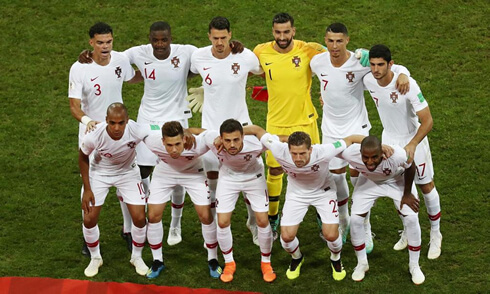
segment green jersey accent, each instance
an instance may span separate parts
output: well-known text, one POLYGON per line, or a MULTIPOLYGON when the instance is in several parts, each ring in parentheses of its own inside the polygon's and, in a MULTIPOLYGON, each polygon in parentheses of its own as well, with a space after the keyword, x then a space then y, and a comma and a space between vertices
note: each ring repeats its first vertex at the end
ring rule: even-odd
POLYGON ((418 97, 420 102, 424 102, 425 100, 425 99, 422 93, 421 92, 416 96, 418 97))
POLYGON ((333 143, 334 147, 337 148, 341 147, 342 146, 341 142, 337 141, 333 143))
POLYGON ((160 130, 160 127, 157 125, 151 125, 150 124, 151 130, 160 130))

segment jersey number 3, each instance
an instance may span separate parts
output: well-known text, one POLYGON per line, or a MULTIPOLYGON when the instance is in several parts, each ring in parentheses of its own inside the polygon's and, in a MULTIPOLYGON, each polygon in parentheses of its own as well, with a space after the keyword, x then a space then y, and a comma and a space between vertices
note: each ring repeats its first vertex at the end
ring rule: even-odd
POLYGON ((101 94, 101 88, 100 84, 96 84, 94 85, 95 91, 95 93, 93 93, 97 96, 100 96, 101 94))

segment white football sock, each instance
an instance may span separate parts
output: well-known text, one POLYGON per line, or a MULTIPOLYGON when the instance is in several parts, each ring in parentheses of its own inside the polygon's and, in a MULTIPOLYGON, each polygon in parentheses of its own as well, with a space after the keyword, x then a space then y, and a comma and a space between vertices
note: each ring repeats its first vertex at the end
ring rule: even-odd
POLYGON ((123 202, 123 197, 118 194, 116 194, 119 200, 120 205, 123 218, 123 229, 124 233, 130 233, 131 231, 132 225, 132 221, 131 216, 127 207, 126 203, 123 202))
POLYGON ((206 225, 202 223, 201 224, 202 230, 202 234, 207 247, 208 255, 208 260, 215 259, 217 259, 217 248, 218 244, 217 235, 217 226, 215 221, 213 220, 212 224, 206 225))
POLYGON ((248 222, 251 226, 256 225, 256 221, 255 214, 248 199, 246 197, 245 191, 241 193, 244 195, 244 198, 247 210, 248 218, 248 222))
POLYGON ((259 245, 261 253, 261 261, 264 262, 270 262, 271 260, 271 253, 273 242, 272 230, 269 223, 265 228, 257 227, 258 231, 258 237, 259 245))
POLYGON ((354 177, 355 176, 350 176, 350 180, 353 187, 355 187, 356 184, 358 179, 358 176, 354 177))
POLYGON ((436 187, 435 187, 427 194, 423 194, 424 200, 429 217, 431 225, 431 230, 435 231, 439 231, 440 229, 440 217, 441 213, 440 202, 440 198, 438 193, 436 189, 436 187))
POLYGON ((292 257, 293 259, 297 259, 301 258, 302 254, 299 247, 299 241, 297 237, 296 236, 294 240, 290 242, 286 242, 281 238, 280 237, 282 247, 283 247, 285 251, 289 253, 292 257))
POLYGON ((408 244, 409 254, 409 260, 411 265, 418 265, 419 261, 421 245, 421 231, 418 218, 418 215, 408 215, 404 217, 404 222, 408 244))
POLYGON ((185 191, 183 187, 181 186, 175 186, 173 190, 173 192, 171 200, 171 213, 172 217, 170 225, 170 228, 181 228, 181 220, 183 209, 185 197, 185 191))
POLYGON ((94 227, 89 229, 87 228, 82 224, 82 229, 85 241, 90 252, 91 258, 101 258, 99 240, 100 234, 98 225, 94 226, 94 227))
POLYGON ((337 197, 339 216, 339 223, 341 228, 345 228, 349 222, 348 199, 349 195, 349 191, 348 184, 346 178, 346 173, 338 174, 332 174, 333 178, 337 188, 337 197))
POLYGON ((233 239, 231 229, 231 225, 224 228, 222 228, 218 226, 217 231, 217 237, 219 244, 219 246, 222 252, 225 262, 226 263, 234 261, 233 254, 233 239))
POLYGON ((338 238, 334 241, 332 242, 327 240, 327 244, 329 249, 330 249, 331 255, 330 259, 333 261, 336 261, 340 259, 340 255, 342 248, 342 238, 340 234, 339 234, 338 238))
POLYGON ((350 230, 351 240, 352 246, 353 246, 359 263, 367 263, 367 256, 365 246, 365 237, 364 222, 364 218, 356 214, 352 214, 351 217, 350 230))
POLYGON ((164 234, 163 226, 161 221, 157 223, 148 223, 147 226, 147 236, 148 242, 152 252, 153 260, 158 260, 163 261, 162 246, 162 242, 164 234))
POLYGON ((215 220, 217 219, 216 216, 216 191, 218 179, 207 179, 208 186, 210 194, 211 206, 211 212, 215 220))
POLYGON ((133 223, 131 231, 133 243, 132 250, 132 258, 136 257, 140 257, 142 256, 142 252, 145 244, 146 238, 147 229, 147 225, 146 225, 141 228, 136 227, 133 223))
POLYGON ((145 194, 145 198, 148 198, 150 190, 149 187, 150 189, 150 176, 147 177, 141 180, 142 182, 145 194))

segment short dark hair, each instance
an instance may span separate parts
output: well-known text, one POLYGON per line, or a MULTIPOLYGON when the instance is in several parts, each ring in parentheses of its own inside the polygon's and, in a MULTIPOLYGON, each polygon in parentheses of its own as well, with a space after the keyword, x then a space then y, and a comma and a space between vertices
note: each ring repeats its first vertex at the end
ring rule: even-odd
POLYGON ((113 31, 111 27, 106 23, 102 22, 98 22, 92 26, 89 30, 89 34, 90 38, 92 38, 97 34, 113 34, 113 31))
POLYGON ((288 145, 289 149, 291 146, 300 146, 304 144, 305 144, 308 149, 311 147, 311 140, 310 136, 306 133, 301 131, 297 131, 289 135, 288 141, 288 145))
POLYGON ((124 116, 128 116, 128 112, 126 107, 123 103, 119 102, 115 102, 115 103, 110 104, 107 109, 106 115, 108 116, 111 113, 117 111, 121 111, 126 115, 124 116))
POLYGON ((222 137, 223 133, 231 133, 237 131, 239 131, 243 136, 243 128, 240 122, 234 119, 227 119, 221 124, 220 129, 220 134, 222 137))
POLYGON ((347 36, 348 36, 348 31, 346 26, 342 23, 331 23, 326 29, 327 34, 328 32, 337 33, 341 33, 347 36))
POLYGON ((174 137, 179 135, 182 136, 184 135, 184 131, 182 125, 177 121, 169 121, 171 122, 166 122, 162 127, 161 132, 162 130, 162 137, 174 137))
POLYGON ((158 22, 154 22, 150 27, 150 33, 156 31, 167 31, 170 33, 171 33, 171 29, 170 25, 166 22, 162 21, 156 21, 158 22))
POLYGON ((229 33, 230 31, 230 23, 228 19, 224 17, 218 16, 214 18, 213 18, 209 24, 209 27, 208 32, 212 31, 211 30, 211 29, 222 30, 226 29, 229 33))
POLYGON ((383 58, 388 64, 392 59, 390 50, 386 45, 378 44, 372 47, 369 52, 369 58, 383 58))
POLYGON ((381 150, 381 141, 375 136, 370 135, 370 136, 365 137, 361 142, 361 153, 364 148, 371 149, 375 149, 379 151, 381 150))
POLYGON ((272 21, 272 23, 273 27, 275 23, 285 23, 290 22, 292 27, 294 27, 294 18, 290 15, 288 13, 282 12, 275 15, 272 21))

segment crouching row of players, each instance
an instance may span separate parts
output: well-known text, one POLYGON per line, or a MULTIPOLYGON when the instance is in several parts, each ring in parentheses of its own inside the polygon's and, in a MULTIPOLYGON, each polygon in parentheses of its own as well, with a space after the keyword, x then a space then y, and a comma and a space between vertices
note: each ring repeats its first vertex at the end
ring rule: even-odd
POLYGON ((233 258, 233 240, 230 226, 232 214, 241 191, 254 210, 258 227, 258 238, 261 256, 261 270, 264 281, 271 282, 277 278, 271 264, 272 232, 268 219, 268 196, 261 154, 269 149, 288 175, 288 186, 281 221, 281 246, 293 257, 285 275, 290 279, 297 278, 305 258, 299 247, 297 231, 310 205, 314 206, 321 219, 322 232, 331 253, 330 257, 333 280, 343 280, 346 274, 341 261, 342 238, 339 234, 336 188, 328 167, 328 162, 336 156, 348 161, 350 165, 361 173, 353 194, 351 229, 351 239, 359 262, 351 277, 360 282, 369 268, 365 249, 364 218, 378 197, 388 194, 403 217, 409 245, 410 273, 415 284, 421 284, 425 278, 418 264, 421 241, 421 233, 418 219, 419 201, 413 188, 414 166, 407 163, 406 152, 402 147, 381 145, 380 141, 374 136, 353 135, 333 143, 312 145, 309 135, 303 132, 296 132, 287 137, 280 137, 267 133, 258 126, 242 126, 238 121, 230 119, 221 124, 220 132, 195 128, 184 129, 178 121, 167 122, 161 127, 139 124, 129 119, 125 106, 118 102, 109 106, 105 123, 99 124, 96 129, 84 137, 80 150, 79 163, 83 181, 82 208, 85 212, 83 234, 91 254, 91 260, 84 273, 87 277, 95 276, 103 262, 100 253, 98 219, 104 201, 110 187, 115 186, 127 204, 133 221, 132 231, 133 241, 131 262, 138 274, 153 278, 157 278, 165 267, 162 251, 163 229, 161 220, 163 212, 175 186, 182 186, 190 196, 200 220, 205 244, 210 276, 231 283, 237 266, 233 258), (145 197, 138 168, 135 162, 135 147, 141 141, 161 159, 153 174, 148 201, 148 223, 145 214, 145 197), (216 200, 217 225, 211 209, 209 194, 200 156, 209 151, 214 153, 221 163, 216 200), (148 268, 142 258, 142 250, 147 240, 153 255, 153 264, 148 268), (218 244, 226 262, 223 270, 218 263, 218 244))

